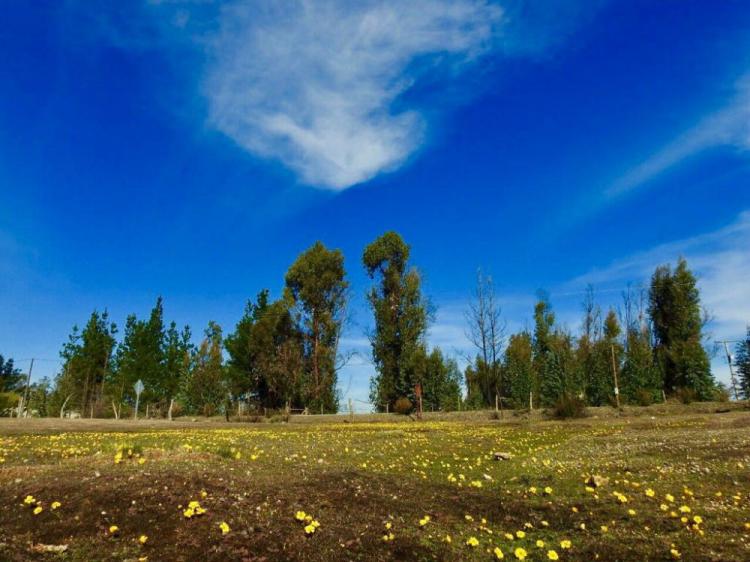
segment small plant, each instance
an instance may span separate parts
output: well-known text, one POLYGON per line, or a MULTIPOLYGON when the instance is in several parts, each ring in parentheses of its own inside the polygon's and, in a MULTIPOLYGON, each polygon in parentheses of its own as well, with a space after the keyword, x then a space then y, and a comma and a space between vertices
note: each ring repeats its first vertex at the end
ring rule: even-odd
POLYGON ((562 395, 553 406, 552 411, 552 416, 559 419, 582 418, 586 416, 586 406, 583 400, 575 396, 562 395))
POLYGON ((413 410, 413 404, 408 398, 404 397, 399 397, 394 404, 393 409, 394 412, 402 415, 406 415, 410 414, 413 410))

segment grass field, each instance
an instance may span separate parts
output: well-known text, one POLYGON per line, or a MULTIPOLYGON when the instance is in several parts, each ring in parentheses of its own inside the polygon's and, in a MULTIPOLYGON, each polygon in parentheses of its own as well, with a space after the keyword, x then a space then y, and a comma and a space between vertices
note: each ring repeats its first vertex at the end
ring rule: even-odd
POLYGON ((151 561, 226 560, 258 561, 419 560, 551 560, 750 560, 750 412, 746 409, 717 414, 702 412, 558 422, 480 419, 456 421, 276 424, 167 423, 99 422, 92 420, 3 420, 0 424, 0 560, 147 560, 151 561), (510 460, 494 460, 494 452, 510 453, 510 460), (592 474, 599 477, 595 486, 585 484, 592 474))

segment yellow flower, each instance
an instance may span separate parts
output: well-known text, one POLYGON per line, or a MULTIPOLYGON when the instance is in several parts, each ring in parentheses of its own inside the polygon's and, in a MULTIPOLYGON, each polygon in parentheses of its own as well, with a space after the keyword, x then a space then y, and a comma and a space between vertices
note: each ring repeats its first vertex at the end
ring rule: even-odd
POLYGON ((219 525, 222 535, 224 535, 228 534, 231 530, 229 526, 226 522, 222 521, 219 525))
POLYGON ((645 490, 645 495, 648 497, 653 498, 655 495, 655 493, 653 489, 649 488, 645 490))
POLYGON ((515 549, 514 553, 515 557, 519 560, 524 560, 527 556, 527 552, 524 548, 519 547, 515 549))
POLYGON ((556 561, 560 558, 555 550, 549 550, 547 553, 547 558, 550 560, 556 561))
POLYGON ((419 525, 422 527, 426 525, 430 521, 430 517, 429 515, 425 515, 424 517, 419 520, 419 525))
POLYGON ((61 503, 58 501, 54 501, 50 506, 51 509, 54 510, 59 509, 57 508, 61 507, 61 503))
POLYGON ((304 527, 304 532, 308 535, 312 535, 316 530, 316 526, 311 523, 304 527))
POLYGON ((444 542, 445 542, 449 544, 452 542, 451 536, 449 535, 445 535, 444 540, 443 538, 444 542))
POLYGON ((516 532, 516 537, 519 538, 524 538, 526 535, 524 531, 520 530, 516 532))
POLYGON ((143 534, 139 536, 138 541, 141 545, 145 545, 146 544, 148 540, 148 536, 144 534, 143 534))
POLYGON ((703 521, 702 517, 698 515, 695 515, 693 518, 694 523, 698 525, 702 523, 703 521))
POLYGON ((634 509, 630 509, 629 508, 628 513, 630 516, 634 516, 636 515, 636 511, 634 509))
POLYGON ((502 559, 504 558, 504 554, 500 547, 495 547, 493 551, 496 559, 502 559))
POLYGON ((466 545, 471 547, 473 548, 478 546, 479 542, 477 538, 473 536, 470 536, 466 541, 466 545))
POLYGON ((112 535, 116 535, 119 531, 119 527, 116 525, 111 525, 109 528, 109 533, 112 535))
POLYGON ((689 506, 683 505, 678 510, 682 513, 689 513, 691 512, 691 508, 689 506))
POLYGON ((304 511, 297 511, 295 514, 295 519, 298 521, 304 521, 307 515, 306 514, 304 511))
POLYGON ((551 495, 553 491, 551 487, 550 488, 549 486, 544 488, 544 494, 547 495, 551 495))
POLYGON ((674 502, 675 497, 670 494, 666 494, 665 497, 666 501, 670 502, 670 503, 674 502))
POLYGON ((27 495, 24 500, 24 504, 29 505, 34 504, 36 503, 36 499, 31 495, 27 495))
POLYGON ((40 506, 38 506, 33 510, 33 514, 36 515, 40 514, 43 510, 44 509, 40 506))
POLYGON ((560 542, 560 547, 564 549, 570 549, 572 545, 571 541, 566 539, 560 542))
POLYGON ((536 541, 536 546, 539 548, 543 548, 545 545, 544 541, 540 539, 536 541))
POLYGON ((681 554, 677 549, 673 548, 670 551, 670 555, 671 555, 673 559, 679 559, 681 558, 681 554))

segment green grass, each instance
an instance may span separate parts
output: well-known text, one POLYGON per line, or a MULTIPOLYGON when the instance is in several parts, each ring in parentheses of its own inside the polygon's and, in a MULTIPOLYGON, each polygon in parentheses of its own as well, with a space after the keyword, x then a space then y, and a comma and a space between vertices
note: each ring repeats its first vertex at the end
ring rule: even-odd
POLYGON ((682 560, 750 560, 750 412, 744 410, 712 415, 698 408, 680 408, 677 415, 589 418, 572 422, 529 422, 510 417, 503 422, 467 417, 458 421, 225 425, 217 423, 188 424, 25 420, 0 423, 0 544, 0 560, 233 560, 493 560, 496 546, 512 561, 516 548, 524 548, 528 560, 547 560, 547 551, 556 550, 560 560, 670 560, 678 550, 682 560), (321 525, 310 537, 294 516, 301 509, 321 525), (605 486, 588 492, 583 481, 593 473, 610 479, 605 486), (182 513, 192 499, 200 502, 207 513, 187 519, 182 513), (38 553, 39 545, 68 545, 65 554, 38 553), (510 461, 493 461, 495 450, 513 454, 510 461), (222 521, 232 528, 225 536, 218 528, 222 521), (472 536, 480 543, 475 548, 465 544, 472 536), (626 496, 627 503, 620 503, 613 492, 626 496), (141 534, 149 536, 145 546, 137 541, 141 534), (108 531, 111 525, 119 526, 115 537, 108 531), (23 504, 28 494, 35 502, 23 504), (570 540, 569 550, 559 543, 570 540))

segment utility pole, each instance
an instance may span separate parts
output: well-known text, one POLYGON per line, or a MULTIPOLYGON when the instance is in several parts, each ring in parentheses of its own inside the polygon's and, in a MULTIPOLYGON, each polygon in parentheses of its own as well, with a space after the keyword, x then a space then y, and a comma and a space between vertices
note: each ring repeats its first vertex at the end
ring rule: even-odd
POLYGON ((24 394, 19 404, 18 417, 20 418, 23 412, 24 417, 27 417, 27 403, 30 384, 31 377, 35 359, 32 357, 26 383, 24 394))
POLYGON ((616 401, 616 405, 618 409, 620 409, 620 405, 619 390, 617 374, 617 369, 615 355, 614 346, 612 343, 611 348, 611 353, 613 373, 614 383, 614 392, 616 401))
POLYGON ((729 343, 737 343, 737 341, 724 340, 716 343, 722 343, 724 347, 730 373, 730 378, 732 387, 734 394, 735 400, 739 400, 735 376, 733 370, 731 354, 730 354, 728 346, 729 343))

